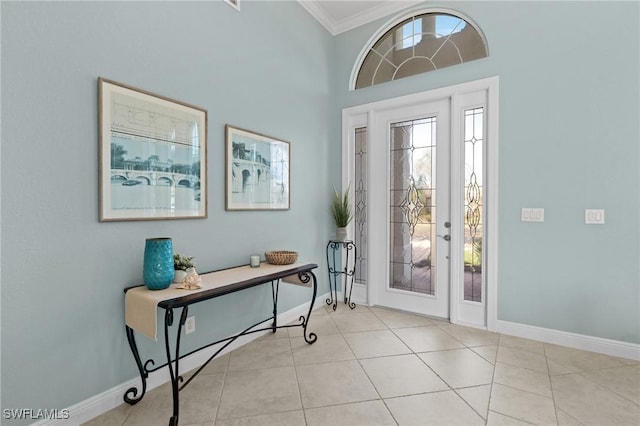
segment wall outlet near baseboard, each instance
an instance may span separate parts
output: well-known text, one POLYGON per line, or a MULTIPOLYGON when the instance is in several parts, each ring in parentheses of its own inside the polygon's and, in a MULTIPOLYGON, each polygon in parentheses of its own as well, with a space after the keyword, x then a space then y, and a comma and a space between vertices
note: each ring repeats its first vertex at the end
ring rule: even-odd
POLYGON ((195 332, 195 316, 191 316, 186 318, 185 325, 185 334, 190 334, 194 332, 195 332))

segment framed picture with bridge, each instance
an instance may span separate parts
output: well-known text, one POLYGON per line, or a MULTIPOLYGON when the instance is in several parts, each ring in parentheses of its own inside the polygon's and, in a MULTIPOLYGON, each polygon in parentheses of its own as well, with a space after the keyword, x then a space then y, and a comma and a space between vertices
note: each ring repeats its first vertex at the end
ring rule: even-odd
POLYGON ((235 127, 228 124, 225 126, 226 142, 226 210, 288 210, 290 206, 290 147, 288 142, 264 135, 235 127))
POLYGON ((182 219, 207 218, 207 110, 100 77, 98 81, 99 95, 99 221, 105 221, 182 219))

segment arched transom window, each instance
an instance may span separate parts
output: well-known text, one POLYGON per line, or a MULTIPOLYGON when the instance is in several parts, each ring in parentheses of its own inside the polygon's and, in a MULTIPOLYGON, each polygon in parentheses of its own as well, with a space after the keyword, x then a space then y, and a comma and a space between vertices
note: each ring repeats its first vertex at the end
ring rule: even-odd
POLYGON ((478 28, 469 20, 455 15, 451 12, 429 12, 413 16, 398 23, 382 34, 379 38, 375 38, 361 60, 353 88, 358 89, 446 67, 486 57, 488 52, 484 37, 478 28))

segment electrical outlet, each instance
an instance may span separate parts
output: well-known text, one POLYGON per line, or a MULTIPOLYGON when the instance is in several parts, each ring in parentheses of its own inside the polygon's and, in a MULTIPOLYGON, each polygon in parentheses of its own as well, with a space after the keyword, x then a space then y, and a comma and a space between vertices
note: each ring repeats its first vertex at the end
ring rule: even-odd
POLYGON ((605 209, 585 209, 585 224, 605 224, 605 209))
POLYGON ((195 332, 195 316, 190 316, 189 318, 188 316, 185 322, 185 334, 190 334, 194 332, 195 332))

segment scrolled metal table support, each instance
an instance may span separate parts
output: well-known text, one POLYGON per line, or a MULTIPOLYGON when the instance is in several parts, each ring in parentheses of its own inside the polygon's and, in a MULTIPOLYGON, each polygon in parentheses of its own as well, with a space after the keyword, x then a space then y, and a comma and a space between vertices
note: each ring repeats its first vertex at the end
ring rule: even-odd
POLYGON ((357 248, 355 244, 352 240, 330 240, 327 246, 326 252, 328 269, 330 292, 330 298, 326 298, 326 304, 330 306, 335 311, 337 307, 337 289, 338 275, 343 277, 343 302, 348 305, 350 309, 355 309, 356 304, 350 301, 353 288, 357 255, 357 248), (345 263, 341 271, 336 268, 336 254, 340 248, 345 248, 345 263), (351 252, 353 252, 353 263, 350 259, 351 252), (352 262, 352 269, 348 268, 352 262), (347 287, 349 287, 348 296, 347 295, 347 287))
POLYGON ((142 384, 142 389, 139 397, 136 398, 138 391, 138 389, 134 386, 130 388, 125 392, 124 401, 131 405, 134 405, 140 401, 144 396, 146 392, 146 383, 149 373, 147 366, 149 363, 154 364, 153 360, 148 360, 143 366, 135 340, 134 331, 130 327, 126 326, 126 336, 134 357, 140 376, 142 384))
POLYGON ((312 280, 313 284, 313 293, 308 313, 306 317, 302 316, 298 320, 302 322, 304 340, 309 344, 313 344, 317 339, 317 335, 314 333, 309 333, 309 337, 307 337, 307 332, 308 324, 310 317, 313 308, 317 293, 317 281, 315 275, 311 272, 301 272, 297 275, 301 282, 305 284, 312 280))

